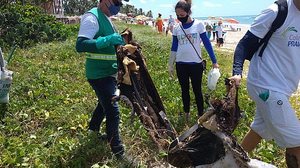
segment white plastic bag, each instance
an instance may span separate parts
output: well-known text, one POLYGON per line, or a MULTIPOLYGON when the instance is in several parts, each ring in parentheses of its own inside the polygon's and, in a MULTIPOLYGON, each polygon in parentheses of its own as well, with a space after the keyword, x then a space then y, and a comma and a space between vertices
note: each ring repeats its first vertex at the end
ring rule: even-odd
POLYGON ((8 103, 9 101, 9 93, 10 87, 12 83, 12 76, 13 72, 8 70, 1 71, 0 69, 0 103, 8 103))
POLYGON ((217 83, 220 76, 221 76, 220 72, 218 68, 214 68, 210 70, 208 74, 208 88, 211 90, 215 90, 216 88, 217 83))
POLYGON ((6 69, 6 66, 7 64, 4 59, 1 48, 0 49, 0 103, 8 103, 9 101, 9 92, 12 81, 12 78, 13 72, 6 69))

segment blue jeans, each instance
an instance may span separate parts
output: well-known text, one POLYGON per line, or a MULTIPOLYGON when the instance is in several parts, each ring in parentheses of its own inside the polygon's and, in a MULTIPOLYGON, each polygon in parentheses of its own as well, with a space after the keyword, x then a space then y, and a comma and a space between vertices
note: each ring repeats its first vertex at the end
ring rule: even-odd
POLYGON ((119 146, 121 143, 119 132, 119 123, 120 121, 118 104, 111 101, 112 97, 115 96, 116 86, 116 79, 113 77, 104 77, 106 78, 94 79, 88 79, 89 84, 91 85, 96 94, 98 98, 98 102, 97 106, 94 111, 90 122, 89 125, 89 129, 98 132, 100 128, 100 126, 105 116, 106 118, 106 131, 108 140, 111 146, 119 146))

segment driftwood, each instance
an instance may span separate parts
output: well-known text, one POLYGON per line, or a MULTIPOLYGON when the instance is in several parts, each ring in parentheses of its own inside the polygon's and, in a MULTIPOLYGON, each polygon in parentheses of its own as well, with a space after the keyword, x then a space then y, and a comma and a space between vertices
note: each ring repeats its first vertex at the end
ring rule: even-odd
POLYGON ((185 167, 205 165, 208 167, 219 167, 213 165, 230 155, 230 167, 248 167, 248 163, 250 160, 245 151, 241 148, 236 139, 232 134, 240 119, 241 115, 237 100, 237 88, 234 81, 231 81, 227 79, 225 83, 227 87, 227 94, 225 98, 221 100, 217 99, 209 101, 210 107, 205 114, 198 119, 198 123, 188 130, 181 136, 171 143, 168 154, 168 162, 174 166, 179 167, 185 167))
POLYGON ((263 167, 274 168, 274 166, 268 164, 254 159, 250 159, 244 150, 241 148, 236 139, 232 134, 238 123, 241 117, 241 112, 238 103, 238 91, 234 81, 228 79, 224 80, 227 87, 227 95, 222 99, 207 99, 206 103, 210 106, 204 115, 200 117, 195 125, 178 137, 176 132, 169 121, 166 116, 164 107, 162 102, 147 69, 145 58, 142 53, 142 49, 140 45, 132 40, 132 34, 128 29, 121 33, 126 42, 125 46, 116 46, 118 65, 118 86, 120 90, 120 96, 114 97, 112 101, 116 101, 122 98, 128 104, 132 107, 133 113, 137 115, 144 127, 148 132, 151 138, 160 150, 168 151, 168 156, 167 161, 174 166, 179 167, 188 167, 195 166, 198 168, 218 168, 223 167, 238 168, 263 167))
POLYGON ((171 141, 176 137, 176 133, 166 116, 165 109, 157 91, 153 82, 148 72, 145 61, 145 58, 142 53, 142 49, 139 44, 132 40, 132 34, 127 28, 122 34, 122 35, 126 42, 126 46, 119 46, 116 48, 117 52, 118 68, 118 87, 120 90, 120 97, 115 97, 114 100, 118 100, 122 96, 127 98, 132 106, 134 113, 137 115, 152 139, 157 145, 159 149, 166 151, 171 141))

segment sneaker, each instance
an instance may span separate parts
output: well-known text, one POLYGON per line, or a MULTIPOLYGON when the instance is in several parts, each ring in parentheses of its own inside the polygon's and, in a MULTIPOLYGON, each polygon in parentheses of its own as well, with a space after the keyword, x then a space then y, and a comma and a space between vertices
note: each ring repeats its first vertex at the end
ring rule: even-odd
POLYGON ((122 153, 116 153, 118 154, 114 154, 118 160, 127 161, 127 159, 125 153, 120 154, 122 153))
POLYGON ((125 154, 124 150, 124 146, 121 144, 116 146, 111 146, 111 149, 113 153, 118 159, 122 159, 124 156, 124 152, 125 154))
POLYGON ((108 141, 108 139, 107 134, 104 134, 98 133, 98 137, 100 141, 108 141))
POLYGON ((108 139, 107 138, 107 134, 102 134, 96 131, 90 130, 88 130, 88 135, 91 136, 98 138, 100 141, 107 141, 108 139))
POLYGON ((179 112, 178 117, 178 119, 182 119, 183 117, 183 112, 179 112))
POLYGON ((88 132, 88 136, 93 136, 97 134, 99 132, 92 130, 89 129, 88 132))
POLYGON ((126 164, 127 167, 138 167, 133 165, 135 164, 133 159, 132 158, 128 156, 124 153, 123 155, 117 156, 116 155, 117 160, 123 162, 125 164, 126 164))
POLYGON ((190 121, 190 113, 185 113, 185 119, 187 123, 190 121))

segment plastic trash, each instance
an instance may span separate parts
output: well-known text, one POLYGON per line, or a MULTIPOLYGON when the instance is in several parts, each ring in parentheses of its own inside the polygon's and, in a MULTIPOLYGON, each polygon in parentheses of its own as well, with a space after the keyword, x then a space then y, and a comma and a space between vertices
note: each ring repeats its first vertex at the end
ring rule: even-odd
POLYGON ((208 88, 211 90, 215 90, 216 88, 217 83, 220 76, 221 76, 220 72, 218 68, 214 68, 210 70, 208 74, 208 88))
POLYGON ((8 103, 9 101, 9 93, 10 87, 12 83, 12 76, 13 72, 8 70, 3 70, 5 71, 0 71, 0 103, 8 103))
POLYGON ((1 48, 0 49, 0 103, 8 103, 9 101, 9 93, 10 87, 12 83, 12 78, 13 72, 6 69, 6 66, 7 64, 4 59, 1 48))

